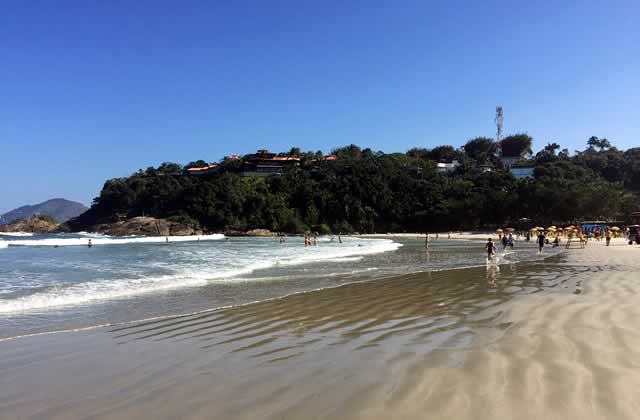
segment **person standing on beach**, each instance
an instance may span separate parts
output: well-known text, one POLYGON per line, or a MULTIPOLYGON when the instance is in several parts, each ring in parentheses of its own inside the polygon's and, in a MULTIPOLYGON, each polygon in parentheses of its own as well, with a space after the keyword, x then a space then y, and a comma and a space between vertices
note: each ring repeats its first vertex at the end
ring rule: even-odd
POLYGON ((542 253, 544 246, 545 240, 545 236, 543 232, 541 231, 540 231, 537 238, 539 250, 539 253, 542 253))
POLYGON ((496 252, 496 248, 494 243, 493 243, 491 238, 488 238, 488 241, 485 246, 486 247, 487 255, 487 262, 490 262, 494 257, 496 252))
POLYGON ((607 230, 606 235, 606 245, 607 247, 610 246, 611 236, 611 231, 607 230))

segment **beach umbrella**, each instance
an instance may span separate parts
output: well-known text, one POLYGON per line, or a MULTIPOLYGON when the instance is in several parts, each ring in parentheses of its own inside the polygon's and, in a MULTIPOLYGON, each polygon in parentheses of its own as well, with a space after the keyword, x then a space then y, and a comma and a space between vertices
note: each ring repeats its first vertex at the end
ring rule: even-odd
POLYGON ((513 231, 516 229, 509 227, 508 227, 504 230, 509 231, 513 231))
POLYGON ((610 230, 614 231, 618 231, 621 229, 619 228, 620 227, 614 226, 610 228, 610 230))
POLYGON ((498 233, 502 233, 503 231, 503 229, 497 229, 496 232, 498 233))

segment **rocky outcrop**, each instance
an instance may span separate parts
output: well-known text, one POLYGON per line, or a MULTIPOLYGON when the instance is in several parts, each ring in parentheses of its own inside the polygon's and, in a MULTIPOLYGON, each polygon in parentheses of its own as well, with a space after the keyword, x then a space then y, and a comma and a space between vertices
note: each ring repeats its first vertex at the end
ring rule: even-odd
POLYGON ((270 237, 275 235, 274 233, 267 229, 254 229, 246 232, 246 236, 255 237, 270 237))
POLYGON ((105 224, 94 225, 89 231, 105 234, 112 236, 127 236, 131 235, 154 236, 175 236, 198 235, 202 234, 202 231, 186 224, 174 222, 164 219, 159 219, 151 217, 136 217, 124 221, 105 224))
POLYGON ((49 218, 38 216, 28 217, 30 218, 19 219, 8 224, 0 225, 0 232, 28 232, 40 234, 53 232, 57 229, 58 225, 49 218))

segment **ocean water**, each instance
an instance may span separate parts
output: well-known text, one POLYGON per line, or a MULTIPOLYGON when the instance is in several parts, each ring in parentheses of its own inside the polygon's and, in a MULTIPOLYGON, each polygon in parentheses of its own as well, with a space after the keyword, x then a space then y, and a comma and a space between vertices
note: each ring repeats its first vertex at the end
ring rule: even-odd
MULTIPOLYGON (((340 244, 336 238, 321 237, 318 246, 305 247, 301 238, 291 237, 283 245, 275 238, 226 238, 221 235, 161 238, 141 237, 114 238, 95 234, 74 234, 42 235, 19 234, 0 235, 0 338, 149 319, 268 300, 297 293, 412 273, 451 270, 486 265, 483 241, 433 240, 427 254, 420 239, 390 239, 343 237, 340 244)), ((513 264, 542 258, 531 243, 519 242, 514 250, 499 253, 498 264, 513 264)))

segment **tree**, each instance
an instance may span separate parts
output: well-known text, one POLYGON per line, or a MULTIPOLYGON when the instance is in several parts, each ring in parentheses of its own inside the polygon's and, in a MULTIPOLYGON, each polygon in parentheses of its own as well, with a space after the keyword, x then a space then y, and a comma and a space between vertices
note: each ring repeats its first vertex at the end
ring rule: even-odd
POLYGON ((291 157, 299 158, 301 154, 301 152, 300 148, 296 147, 292 147, 288 153, 288 156, 291 157))
POLYGON ((560 145, 554 142, 555 143, 549 143, 539 152, 535 156, 535 160, 537 164, 542 164, 547 162, 551 162, 556 160, 559 158, 556 153, 560 149, 560 145))
POLYGON ((453 160, 458 160, 462 158, 462 153, 454 148, 453 146, 447 145, 441 145, 443 146, 438 146, 432 149, 428 154, 430 159, 436 161, 445 161, 449 162, 453 160))
POLYGON ((532 154, 532 137, 528 135, 523 133, 518 133, 520 134, 511 135, 504 138, 501 143, 502 149, 502 155, 508 157, 522 157, 532 154))
POLYGON ((427 160, 430 159, 430 153, 429 149, 423 148, 419 148, 415 147, 410 149, 406 152, 406 155, 412 158, 417 159, 427 160))
POLYGON ((593 137, 590 137, 587 143, 588 147, 589 150, 593 151, 594 149, 598 149, 599 151, 603 151, 612 147, 609 141, 605 138, 601 139, 595 136, 591 136, 593 137))
POLYGON ((491 152, 495 145, 493 139, 485 137, 477 137, 468 141, 463 147, 464 152, 469 158, 473 159, 479 163, 485 163, 488 159, 491 152))
POLYGON ((208 166, 208 163, 206 161, 199 159, 201 160, 193 161, 191 162, 186 165, 185 165, 184 169, 194 168, 199 167, 203 167, 208 166))

